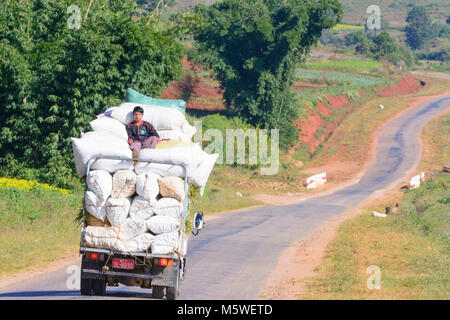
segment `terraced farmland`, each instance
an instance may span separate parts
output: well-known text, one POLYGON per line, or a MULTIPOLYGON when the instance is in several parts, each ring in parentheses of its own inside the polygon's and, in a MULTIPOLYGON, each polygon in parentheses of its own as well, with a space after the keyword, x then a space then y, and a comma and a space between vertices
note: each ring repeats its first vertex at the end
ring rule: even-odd
POLYGON ((306 67, 309 69, 323 69, 335 71, 335 70, 340 71, 346 72, 348 71, 353 72, 357 72, 360 70, 370 70, 382 67, 382 63, 372 60, 368 61, 364 60, 343 60, 341 61, 327 61, 311 62, 307 62, 306 67))
POLYGON ((296 71, 296 75, 297 79, 308 79, 315 80, 332 81, 350 83, 360 86, 365 87, 369 87, 383 85, 388 84, 384 79, 376 77, 358 74, 345 73, 339 72, 333 72, 317 70, 311 70, 299 68, 296 71))

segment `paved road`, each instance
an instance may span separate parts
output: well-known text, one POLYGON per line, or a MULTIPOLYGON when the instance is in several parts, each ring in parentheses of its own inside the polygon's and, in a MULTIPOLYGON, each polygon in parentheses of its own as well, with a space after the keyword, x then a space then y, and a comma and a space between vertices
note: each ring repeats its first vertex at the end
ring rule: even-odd
MULTIPOLYGON (((407 172, 418 164, 420 152, 418 137, 419 129, 434 116, 445 110, 450 108, 450 94, 442 98, 430 100, 407 111, 393 120, 381 131, 376 156, 359 182, 328 195, 285 206, 265 206, 244 211, 221 214, 218 218, 206 223, 206 227, 200 234, 189 242, 186 278, 182 286, 181 299, 256 299, 266 280, 282 252, 295 241, 306 239, 314 229, 329 218, 345 211, 347 207, 362 202, 375 192, 404 177, 407 172)), ((69 276, 64 269, 30 280, 0 289, 0 299, 82 299, 78 290, 67 290, 66 283, 69 276)), ((95 299, 128 298, 151 298, 150 290, 122 286, 117 288, 108 288, 107 296, 95 299)))
POLYGON ((414 71, 411 72, 411 73, 416 76, 418 77, 422 76, 439 78, 443 79, 450 80, 450 74, 441 73, 435 72, 414 71))

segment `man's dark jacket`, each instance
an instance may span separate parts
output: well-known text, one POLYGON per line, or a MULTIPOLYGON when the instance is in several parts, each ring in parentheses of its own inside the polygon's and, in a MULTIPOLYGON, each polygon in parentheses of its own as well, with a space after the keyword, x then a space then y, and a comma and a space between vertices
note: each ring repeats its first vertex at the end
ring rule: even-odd
POLYGON ((157 132, 154 128, 149 122, 143 121, 142 120, 140 124, 135 124, 133 120, 133 122, 125 126, 128 134, 128 141, 130 144, 138 141, 142 143, 146 140, 152 136, 157 136, 155 137, 159 138, 159 136, 157 132))

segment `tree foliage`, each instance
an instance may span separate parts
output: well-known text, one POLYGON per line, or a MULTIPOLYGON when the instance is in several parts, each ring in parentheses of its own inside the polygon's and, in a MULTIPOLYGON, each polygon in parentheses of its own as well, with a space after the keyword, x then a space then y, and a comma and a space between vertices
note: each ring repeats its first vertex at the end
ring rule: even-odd
POLYGON ((196 24, 191 28, 195 41, 195 50, 190 53, 189 58, 195 62, 203 64, 214 71, 224 90, 224 99, 227 105, 253 125, 268 129, 279 128, 282 147, 288 147, 297 138, 296 129, 293 120, 298 114, 290 88, 293 83, 293 76, 296 64, 308 53, 311 46, 316 43, 324 29, 331 28, 340 21, 342 14, 340 3, 336 0, 323 0, 319 1, 307 0, 225 0, 208 7, 199 4, 195 9, 195 14, 201 17, 202 23, 196 24))
POLYGON ((406 20, 407 26, 405 27, 406 41, 410 48, 414 50, 420 49, 425 47, 428 43, 434 36, 434 32, 433 25, 425 8, 421 6, 417 6, 412 8, 408 13, 406 20))
POLYGON ((403 61, 409 66, 414 62, 414 57, 408 48, 397 43, 394 38, 390 36, 388 32, 384 31, 372 38, 369 38, 364 32, 360 31, 358 32, 352 33, 346 36, 345 41, 348 46, 355 45, 355 51, 377 60, 384 59, 395 63, 403 61))
POLYGON ((183 47, 176 42, 177 32, 168 28, 162 30, 143 20, 132 19, 135 2, 130 0, 97 0, 92 2, 88 14, 89 0, 26 0, 0 2, 0 147, 1 173, 20 175, 23 167, 40 169, 39 178, 47 182, 64 185, 73 174, 73 159, 70 137, 78 137, 81 131, 90 131, 89 122, 105 109, 123 101, 127 87, 132 87, 146 94, 157 96, 168 83, 182 74, 183 47), (77 4, 81 10, 81 29, 68 29, 68 6, 77 4))
POLYGON ((177 4, 177 0, 136 0, 137 4, 147 11, 152 12, 156 10, 163 10, 163 9, 175 6, 177 4))

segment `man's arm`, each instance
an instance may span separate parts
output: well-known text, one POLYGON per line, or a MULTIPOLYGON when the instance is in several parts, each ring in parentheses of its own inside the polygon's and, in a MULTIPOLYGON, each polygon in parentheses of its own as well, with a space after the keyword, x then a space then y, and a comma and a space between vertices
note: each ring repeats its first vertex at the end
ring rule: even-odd
POLYGON ((132 145, 130 144, 134 143, 134 140, 132 138, 132 133, 131 126, 129 123, 127 126, 126 124, 126 129, 128 136, 128 144, 132 145))
POLYGON ((153 126, 153 125, 147 122, 146 121, 146 125, 148 129, 149 135, 149 137, 153 136, 157 136, 155 137, 159 138, 159 135, 153 126))

